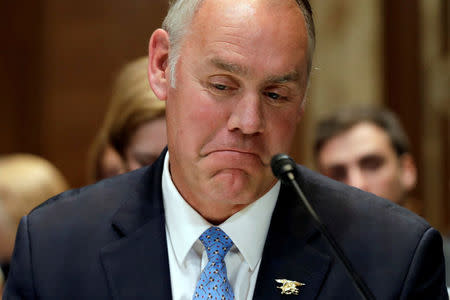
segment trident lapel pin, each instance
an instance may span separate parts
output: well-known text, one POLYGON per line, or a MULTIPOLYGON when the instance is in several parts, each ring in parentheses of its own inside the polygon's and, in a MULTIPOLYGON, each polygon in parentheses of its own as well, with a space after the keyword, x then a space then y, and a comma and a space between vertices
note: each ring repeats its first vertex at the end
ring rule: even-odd
POLYGON ((303 286, 306 284, 295 281, 293 281, 285 279, 275 279, 275 281, 282 284, 281 286, 277 286, 277 288, 281 289, 281 294, 292 295, 298 295, 299 291, 297 288, 298 287, 303 286))

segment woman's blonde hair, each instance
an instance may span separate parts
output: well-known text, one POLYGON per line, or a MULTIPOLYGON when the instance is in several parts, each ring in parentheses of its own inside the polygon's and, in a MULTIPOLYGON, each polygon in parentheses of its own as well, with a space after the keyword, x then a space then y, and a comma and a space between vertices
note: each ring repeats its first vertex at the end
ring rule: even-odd
POLYGON ((106 113, 103 123, 91 147, 88 170, 89 170, 89 181, 96 181, 101 179, 101 158, 106 147, 110 144, 123 158, 124 154, 124 150, 133 134, 140 126, 150 121, 164 117, 165 113, 165 102, 158 99, 153 92, 149 84, 147 75, 148 57, 146 56, 137 59, 125 65, 120 71, 115 81, 112 97, 108 107, 106 113))

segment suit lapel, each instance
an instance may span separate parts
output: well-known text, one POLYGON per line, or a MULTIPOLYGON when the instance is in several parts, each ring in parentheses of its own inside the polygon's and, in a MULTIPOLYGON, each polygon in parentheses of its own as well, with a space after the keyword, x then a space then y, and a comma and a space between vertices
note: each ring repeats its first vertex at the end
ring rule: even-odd
POLYGON ((114 299, 137 299, 141 298, 152 299, 171 299, 171 289, 166 237, 164 212, 162 199, 161 180, 164 157, 166 151, 164 151, 158 160, 145 173, 139 180, 137 187, 134 191, 129 191, 129 197, 113 217, 112 225, 121 238, 105 246, 100 253, 100 258, 106 274, 107 281, 114 299))
POLYGON ((168 263, 165 230, 160 228, 164 226, 157 220, 152 220, 132 235, 122 239, 102 249, 101 256, 104 268, 107 275, 107 279, 114 299, 138 299, 142 298, 151 299, 171 299, 171 289, 168 263))
POLYGON ((268 233, 262 259, 254 294, 254 299, 282 299, 300 297, 297 299, 315 299, 329 270, 331 259, 328 255, 320 251, 313 246, 311 242, 321 235, 315 228, 312 220, 297 198, 297 197, 289 187, 283 185, 272 218, 271 226, 268 233), (281 295, 281 289, 276 287, 282 284, 275 282, 275 279, 286 279, 300 282, 306 285, 298 288, 299 292, 298 296, 290 295, 281 295))

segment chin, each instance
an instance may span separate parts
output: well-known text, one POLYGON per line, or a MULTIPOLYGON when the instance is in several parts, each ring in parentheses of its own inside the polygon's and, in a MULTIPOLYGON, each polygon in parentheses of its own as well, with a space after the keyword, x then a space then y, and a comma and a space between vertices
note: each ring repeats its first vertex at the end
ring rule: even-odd
POLYGON ((241 170, 233 169, 223 170, 218 173, 212 178, 213 182, 213 189, 218 196, 224 197, 229 199, 241 194, 244 190, 248 188, 250 184, 250 180, 249 175, 245 172, 241 170), (231 197, 226 197, 225 195, 229 195, 231 197))
POLYGON ((213 198, 222 201, 232 202, 234 204, 249 204, 251 203, 261 196, 255 187, 254 181, 257 179, 251 180, 250 175, 244 171, 232 169, 233 170, 228 170, 222 171, 214 176, 211 188, 209 191, 213 198))

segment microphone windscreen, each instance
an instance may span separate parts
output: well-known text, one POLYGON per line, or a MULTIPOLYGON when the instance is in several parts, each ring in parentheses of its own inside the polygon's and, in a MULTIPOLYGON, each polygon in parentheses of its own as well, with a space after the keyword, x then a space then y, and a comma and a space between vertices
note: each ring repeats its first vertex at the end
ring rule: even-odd
POLYGON ((295 162, 291 157, 286 154, 277 154, 272 157, 271 162, 271 166, 273 174, 278 178, 282 180, 288 180, 287 173, 291 173, 295 174, 295 162))

